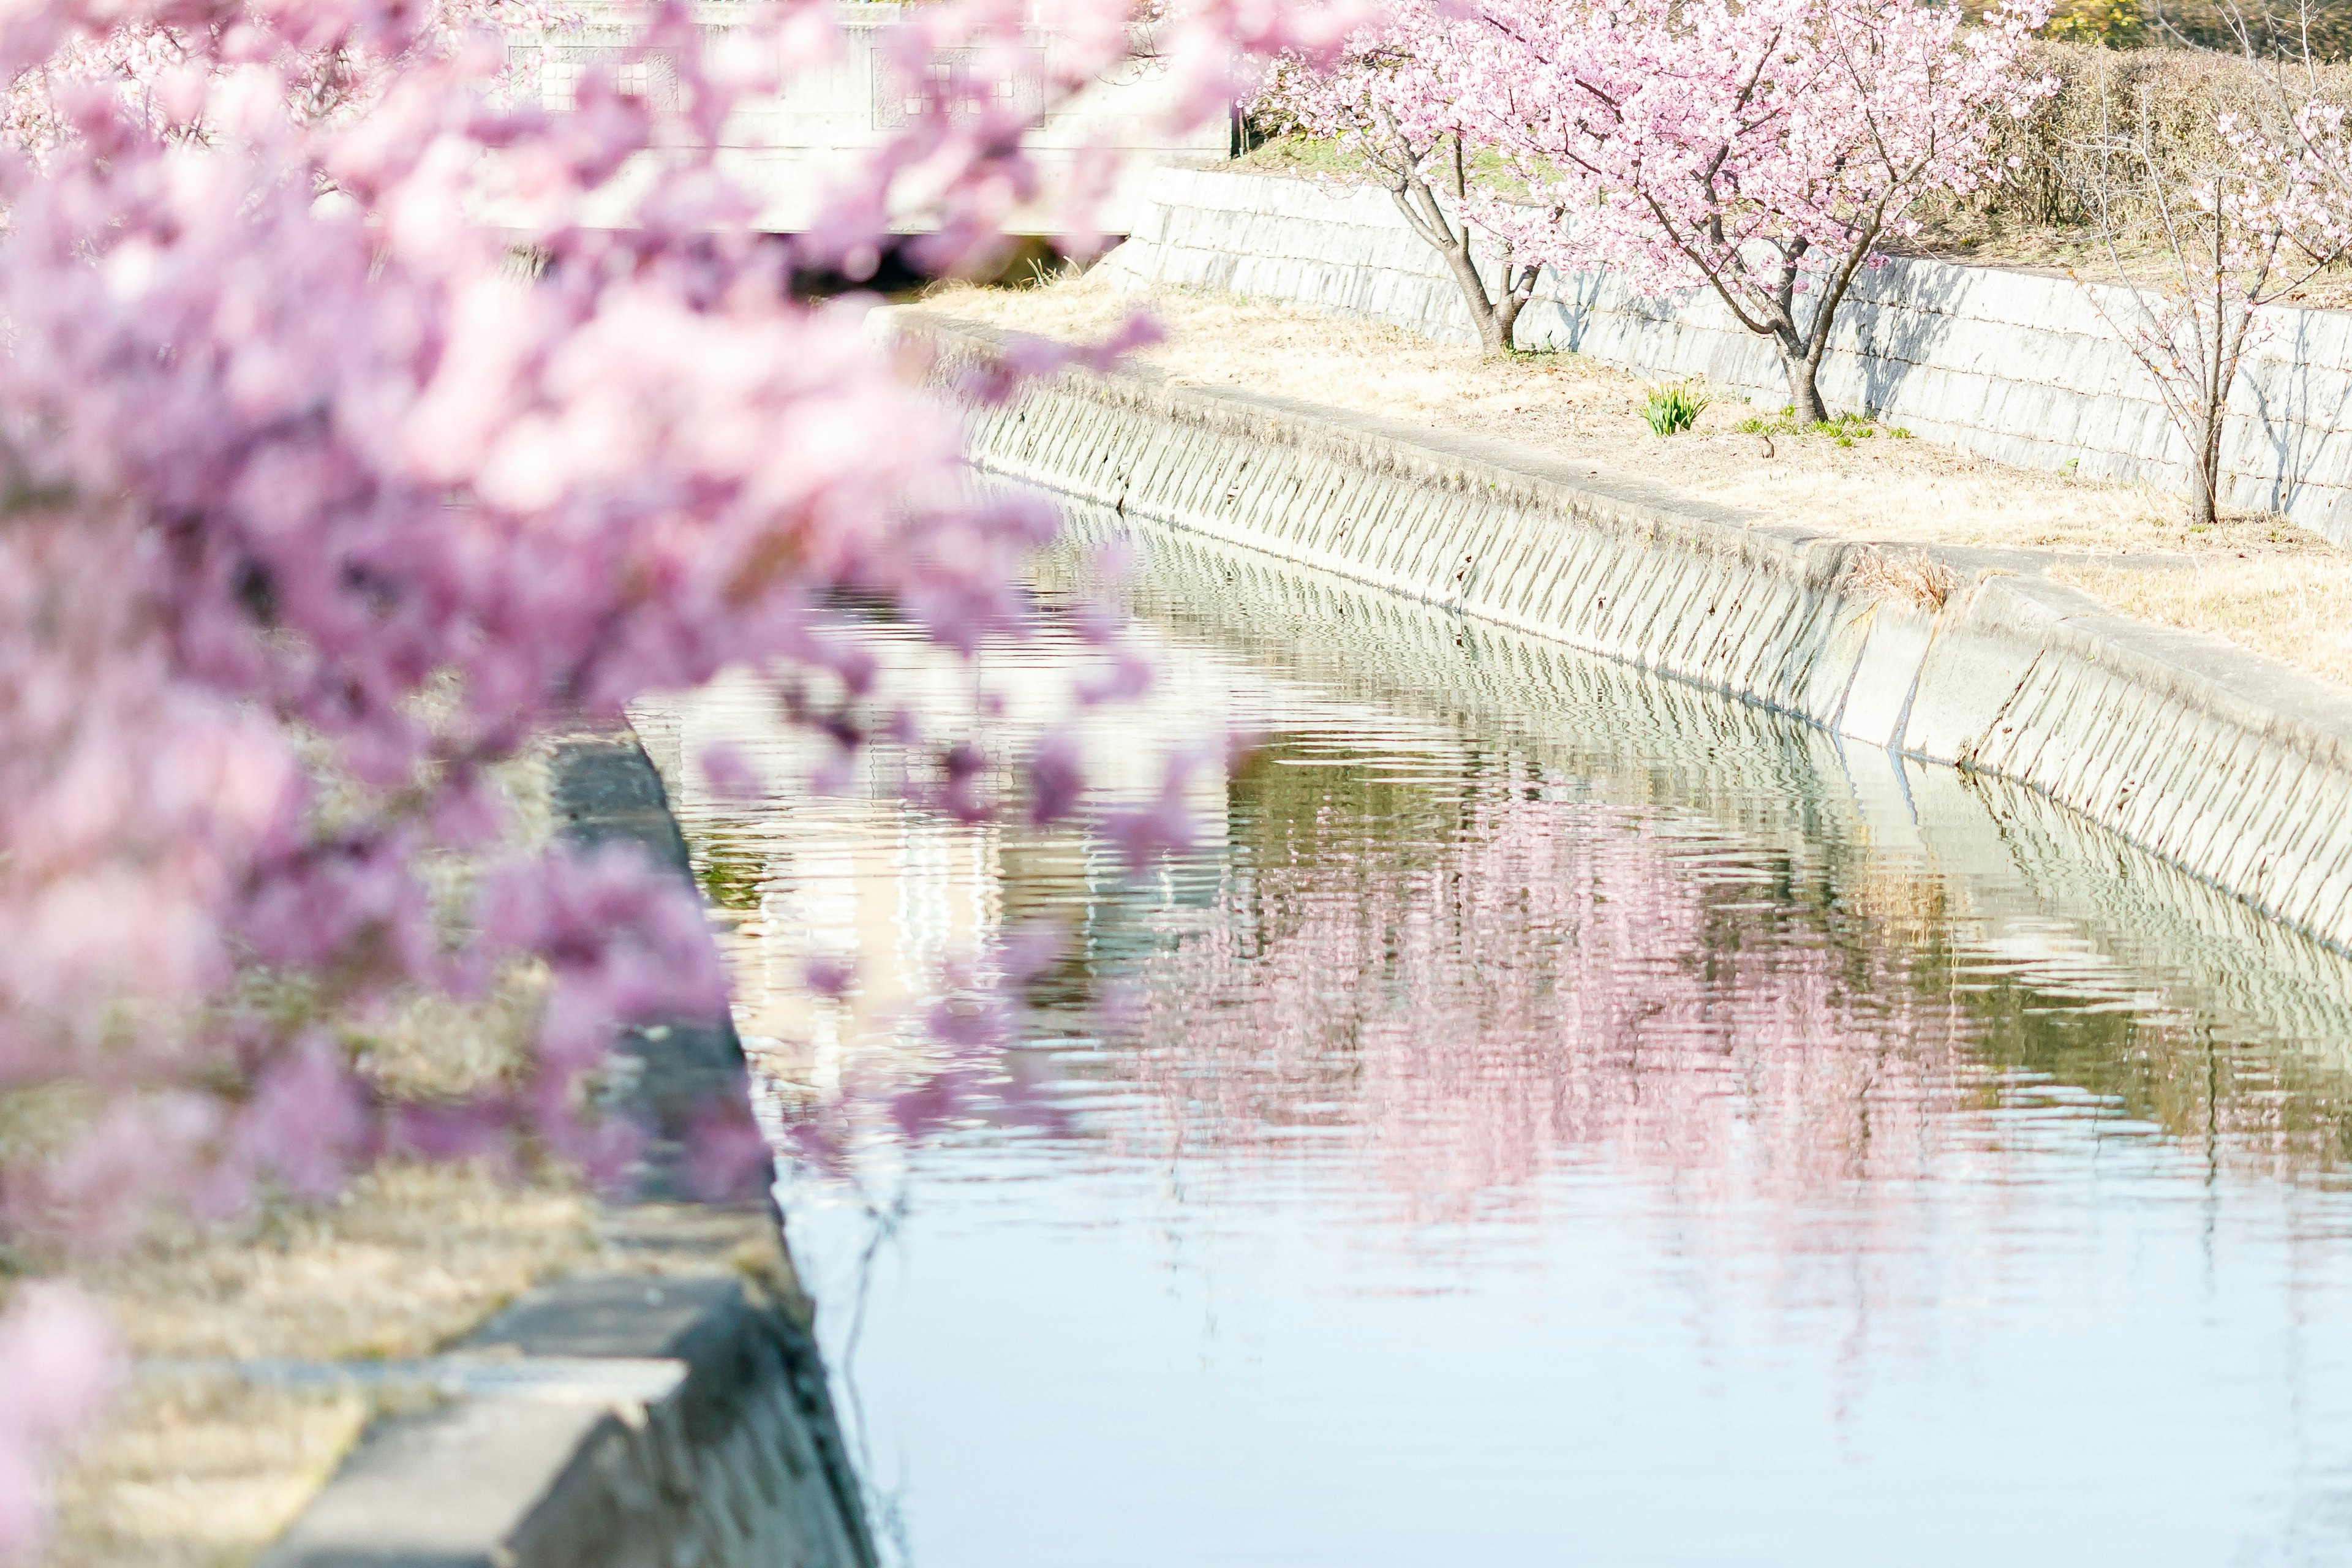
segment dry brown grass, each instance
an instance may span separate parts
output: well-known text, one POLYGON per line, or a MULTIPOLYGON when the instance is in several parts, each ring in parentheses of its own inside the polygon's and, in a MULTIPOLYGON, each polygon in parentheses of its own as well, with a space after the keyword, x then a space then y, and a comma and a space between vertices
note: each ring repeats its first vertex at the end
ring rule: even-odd
POLYGON ((1959 584, 1956 573, 1941 560, 1919 551, 1892 551, 1870 545, 1851 556, 1842 574, 1846 589, 1931 613, 1939 611, 1959 584))
POLYGON ((589 1201, 574 1185, 556 1178, 526 1181, 480 1165, 387 1167, 363 1176, 340 1203, 323 1209, 277 1209, 236 1230, 157 1241, 91 1279, 139 1354, 166 1357, 377 1359, 426 1354, 470 1328, 541 1278, 588 1260, 595 1251, 589 1201))
MULTIPOLYGON (((2115 49, 2083 44, 2037 44, 2031 67, 2055 79, 2059 89, 2021 121, 1996 118, 1991 150, 2000 163, 2017 163, 1999 182, 1963 196, 1930 195, 1918 209, 1927 231, 1904 249, 1980 262, 2069 272, 2091 280, 2111 280, 2121 270, 2136 281, 2169 285, 2180 277, 2152 195, 2160 186, 2181 211, 2189 193, 2237 163, 2219 127, 2226 115, 2260 126, 2283 128, 2295 102, 2313 93, 2337 102, 2352 101, 2352 66, 2320 66, 2312 70, 2176 47, 2115 49), (2114 250, 2099 241, 2095 211, 2085 194, 2104 184, 2116 225, 2114 250), (2106 158, 2095 149, 2120 140, 2147 147, 2155 161, 2145 168, 2130 158, 2106 158)), ((2305 279, 2283 297, 2289 302, 2319 309, 2352 305, 2352 268, 2336 264, 2305 279)))
MULTIPOLYGON (((599 1256, 590 1202, 573 1184, 553 1177, 524 1182, 488 1166, 391 1166, 363 1176, 341 1201, 328 1209, 273 1209, 238 1228, 157 1239, 89 1279, 139 1358, 367 1360, 428 1355, 544 1278, 586 1266, 599 1256)), ((363 1391, 301 1392, 251 1386, 225 1374, 178 1373, 133 1384, 63 1480, 53 1568, 191 1568, 243 1563, 280 1532, 332 1470, 386 1396, 363 1391)))
POLYGON ((345 1030, 373 1082, 392 1097, 420 1100, 448 1099, 479 1093, 527 1069, 530 1042, 544 1001, 547 980, 545 966, 535 962, 513 965, 501 974, 486 999, 465 1002, 430 994, 414 996, 381 1022, 345 1030))
POLYGON ((2053 567, 2052 576, 2083 588, 2122 615, 2215 635, 2335 681, 2352 685, 2352 561, 2336 553, 2284 559, 2218 554, 2186 566, 2155 569, 2071 563, 2053 567))
MULTIPOLYGON (((2086 175, 2097 172, 2099 144, 2118 137, 2143 140, 2158 162, 2158 174, 2177 188, 2193 184, 2234 159, 2219 126, 2225 114, 2256 124, 2284 123, 2282 111, 2295 98, 2311 92, 2337 102, 2352 100, 2352 68, 2323 65, 2309 73, 2284 62, 2253 64, 2235 55, 2166 47, 2116 49, 2084 43, 2042 42, 2032 47, 2025 68, 2055 80, 2057 90, 2019 120, 1995 116, 1990 150, 1999 164, 2018 160, 1999 184, 1964 196, 1937 202, 1948 210, 2001 213, 2012 224, 2072 227, 2091 218, 2081 199, 2086 175)), ((2151 213, 2126 213, 2125 217, 2148 218, 2151 213)))
POLYGON ((2147 487, 2116 485, 2017 469, 1880 429, 1844 447, 1825 436, 1743 435, 1736 426, 1759 411, 1738 401, 1717 401, 1688 435, 1654 437, 1639 416, 1647 384, 1633 376, 1568 353, 1485 359, 1474 349, 1433 344, 1396 328, 1311 309, 1188 290, 1163 290, 1141 302, 1089 276, 1030 289, 953 289, 938 292, 912 310, 1072 340, 1102 334, 1144 302, 1166 328, 1167 341, 1136 357, 1181 384, 1240 386, 1429 426, 1476 431, 1585 462, 1591 472, 1643 478, 1672 485, 1689 496, 1751 511, 1759 521, 1890 542, 2046 547, 2111 553, 2306 552, 2326 547, 2271 520, 2241 516, 2201 534, 2188 529, 2185 501, 2147 487))
POLYGON ((358 1391, 301 1392, 251 1387, 215 1380, 142 1385, 127 1394, 116 1418, 62 1483, 60 1528, 49 1556, 50 1568, 228 1568, 247 1562, 283 1531, 353 1444, 373 1410, 369 1396, 358 1391))

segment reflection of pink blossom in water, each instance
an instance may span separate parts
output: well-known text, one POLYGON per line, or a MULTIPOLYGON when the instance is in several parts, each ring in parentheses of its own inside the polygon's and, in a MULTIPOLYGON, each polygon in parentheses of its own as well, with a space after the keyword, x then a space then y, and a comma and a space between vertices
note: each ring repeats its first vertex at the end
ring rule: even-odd
MULTIPOLYGON (((1263 1191, 1343 1188, 1336 1205, 1412 1221, 1535 1214, 1560 1191, 1549 1176, 1635 1183, 1706 1246, 1788 1258, 1917 1243, 1948 1200, 1984 1214, 2011 1207, 2021 1139, 2164 1131, 2148 1158, 2280 1177, 2334 1167, 2346 1110, 2338 1078, 2270 1049, 2220 1047, 2136 979, 2130 998, 2001 978, 2021 958, 1967 960, 1949 890, 1927 868, 1887 858, 1780 850, 1643 808, 1558 800, 1535 774, 1509 771, 1439 786, 1397 762, 1279 746, 1227 764, 1226 820, 1207 855, 1169 866, 1167 879, 1087 889, 1085 943, 1058 965, 1047 929, 999 931, 973 961, 915 979, 907 1002, 921 1044, 882 1032, 842 1057, 835 1079, 790 1094, 782 1148, 797 1163, 849 1175, 867 1142, 899 1144, 985 1125, 1077 1132, 1147 1158, 1182 1152, 1194 1176, 1265 1177, 1263 1191), (1073 1116, 1053 1054, 1003 1053, 1038 1026, 1111 1043, 1077 1073, 1136 1086, 1073 1116)), ((1181 770, 1153 797, 1093 836, 1108 866, 1166 853, 1181 770)), ((1052 882, 1024 889, 1018 856, 995 867, 1013 904, 1053 910, 1052 882)), ((858 989, 853 969, 824 956, 807 962, 809 984, 827 997, 858 989)))
POLYGON ((1137 1073, 1158 1084, 1172 1135, 1273 1160, 1302 1147, 1297 1128, 1325 1130, 1307 1143, 1327 1159, 1334 1140, 1359 1152, 1384 1191, 1423 1217, 1450 1217, 1516 1195, 1567 1150, 1661 1178, 1701 1207, 1743 1197, 1865 1205, 1877 1189, 1928 1174, 1988 1083, 1967 1061, 1958 1008, 1918 993, 1892 956, 1832 950, 1810 933, 1768 932, 1709 912, 1707 888, 1655 833, 1624 812, 1494 797, 1471 804, 1457 843, 1433 859, 1362 854, 1335 835, 1313 858, 1264 865, 1213 921, 1156 961, 1137 1073))

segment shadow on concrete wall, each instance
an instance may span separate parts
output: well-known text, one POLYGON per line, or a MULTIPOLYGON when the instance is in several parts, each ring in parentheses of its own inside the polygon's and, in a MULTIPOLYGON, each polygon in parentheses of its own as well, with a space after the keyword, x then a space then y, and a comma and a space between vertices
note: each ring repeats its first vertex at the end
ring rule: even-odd
MULTIPOLYGON (((2256 479, 2256 506, 2290 516, 2299 510, 2336 510, 2343 490, 2339 484, 2315 485, 2312 477, 2332 447, 2340 449, 2346 414, 2352 405, 2352 384, 2336 374, 2326 377, 2337 384, 2333 396, 2315 391, 2312 356, 2313 321, 2308 312, 2298 312, 2294 330, 2286 338, 2260 345, 2273 361, 2284 360, 2288 367, 2283 388, 2273 389, 2256 367, 2242 373, 2251 394, 2252 413, 2231 416, 2253 425, 2254 443, 2266 451, 2269 460, 2249 477, 2256 479)), ((2326 520, 2314 518, 2311 522, 2317 527, 2326 520)))
MULTIPOLYGON (((1770 340, 1746 331, 1703 284, 1671 296, 1644 298, 1617 286, 1604 270, 1545 274, 1538 299, 1554 309, 1524 319, 1549 345, 1635 369, 1702 375, 1726 390, 1751 393, 1777 405, 1785 396, 1785 373, 1770 340)), ((1964 274, 1893 262, 1887 269, 1906 268, 1895 286, 1850 293, 1822 368, 1829 387, 1858 386, 1863 412, 1875 417, 1894 407, 1905 384, 1923 363, 1929 363, 1951 331, 1966 284, 1964 274)), ((1800 301, 1801 316, 1810 329, 1810 304, 1800 301)))
POLYGON ((1856 366, 1863 396, 1861 412, 1877 419, 1891 412, 1911 413, 1895 405, 1917 369, 1930 363, 1953 330, 1967 287, 1967 274, 1956 268, 1891 258, 1882 268, 1857 279, 1843 308, 1844 319, 1833 327, 1831 353, 1848 356, 1856 366))

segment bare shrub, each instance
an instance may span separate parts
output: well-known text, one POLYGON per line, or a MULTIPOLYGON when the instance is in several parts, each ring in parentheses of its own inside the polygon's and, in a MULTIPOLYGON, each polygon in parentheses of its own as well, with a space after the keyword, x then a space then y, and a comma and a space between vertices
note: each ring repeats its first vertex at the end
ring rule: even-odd
MULTIPOLYGON (((1935 197, 1930 212, 1939 237, 1963 239, 1988 228, 2026 227, 2088 231, 2100 226, 2100 215, 2084 197, 2105 161, 2095 148, 2121 138, 2148 147, 2156 159, 2157 186, 2179 189, 2228 158, 2231 150, 2219 126, 2222 114, 2261 118, 2279 101, 2273 72, 2242 58, 2178 48, 2112 49, 2091 45, 2045 42, 2035 44, 2027 68, 2058 79, 2058 93, 2036 103, 2023 120, 1996 121, 1992 152, 2008 172, 2002 180, 1970 195, 1935 197)), ((2128 239, 2153 249, 2164 245, 2163 218, 2151 196, 2145 195, 2119 203, 2109 218, 2119 223, 2128 239)), ((2352 65, 2312 67, 2309 88, 2314 96, 2352 104, 2352 65)))

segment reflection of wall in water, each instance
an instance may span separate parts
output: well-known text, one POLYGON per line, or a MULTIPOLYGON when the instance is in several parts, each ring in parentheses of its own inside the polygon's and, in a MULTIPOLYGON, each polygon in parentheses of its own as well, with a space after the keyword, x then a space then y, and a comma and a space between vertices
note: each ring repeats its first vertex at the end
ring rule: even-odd
MULTIPOLYGON (((1111 978, 1140 973, 1189 932, 1258 916, 1256 881, 1278 857, 1316 855, 1313 798, 1342 783, 1401 825, 1397 857, 1439 858, 1480 767, 1526 768, 1526 786, 1637 808, 1692 868, 1724 842, 1767 852, 1783 867, 1770 893, 1863 959, 1892 937, 1928 955, 1922 984, 1951 987, 1980 1022, 1987 1063, 2075 1085, 2178 1133, 2265 1115, 2305 1146, 2346 1125, 2352 965, 2021 789, 1889 758, 1744 703, 1177 534, 1145 529, 1151 556, 1137 589, 1147 619, 1184 633, 1163 646, 1161 684, 1143 705, 1097 716, 1087 738, 1090 767, 1131 799, 1157 781, 1158 759, 1137 737, 1185 736, 1255 707, 1315 728, 1375 736, 1383 764, 1298 752, 1279 735, 1233 777, 1204 768, 1192 805, 1217 852, 1155 871, 1139 899, 1114 896, 1122 870, 1074 830, 959 824, 877 791, 890 753, 866 759, 879 797, 802 801, 785 814, 708 800, 687 757, 715 739, 747 744, 786 796, 814 757, 807 738, 776 723, 764 688, 739 677, 639 721, 675 789, 705 869, 740 857, 751 905, 736 923, 743 1033, 791 1045, 799 1080, 832 1084, 854 1047, 913 1074, 935 1058, 907 1013, 934 990, 941 964, 1009 929, 1045 919, 1070 933, 1064 957, 1029 992, 1038 1008, 1075 1014, 1111 978), (856 958, 864 982, 852 1007, 808 1000, 799 978, 810 952, 856 958), (2065 1022, 2034 1022, 2063 1000, 2065 1022)), ((1066 711, 1066 646, 987 653, 981 668, 1007 702, 985 731, 1003 751, 1016 751, 1066 711)), ((977 711, 971 669, 879 631, 885 680, 942 733, 977 711)), ((1066 552, 1043 563, 1049 590, 1081 574, 1066 552)), ((1124 528, 1117 520, 1081 518, 1081 535, 1124 528)), ((1075 1016, 1045 1032, 1088 1026, 1075 1016)))
MULTIPOLYGON (((836 1087, 854 1052, 870 1066, 919 1070, 931 1057, 922 1016, 950 965, 972 959, 1007 932, 1041 921, 1067 931, 1067 957, 1031 989, 1038 1005, 1079 1005, 1090 988, 1087 973, 1136 961, 1155 938, 1107 892, 1126 880, 1126 868, 1073 828, 1035 828, 1017 820, 971 825, 899 796, 893 782, 921 761, 892 744, 874 743, 861 756, 852 794, 814 798, 801 787, 831 745, 782 721, 770 687, 740 672, 697 692, 645 706, 635 720, 669 787, 723 924, 737 978, 737 1023, 749 1046, 792 1079, 821 1091, 836 1087), (773 796, 793 800, 791 811, 712 798, 692 758, 719 742, 733 746, 761 771, 773 796), (810 959, 850 962, 858 980, 845 1002, 814 995, 802 980, 810 959)), ((971 664, 906 637, 881 636, 879 691, 917 713, 928 736, 981 732, 996 753, 1017 757, 1068 715, 1076 645, 1061 638, 1038 650, 991 650, 971 664), (979 718, 982 687, 1003 699, 1002 712, 979 718)), ((1145 699, 1100 710, 1081 727, 1089 781, 1107 800, 1136 804, 1158 787, 1163 763, 1160 737, 1214 733, 1230 685, 1219 672, 1173 660, 1145 699)), ((1153 869, 1144 882, 1168 906, 1206 907, 1215 896, 1220 865, 1208 856, 1153 869)), ((1189 810, 1213 835, 1224 812, 1224 774, 1213 765, 1191 773, 1183 795, 1189 810)))
MULTIPOLYGON (((1586 780, 1599 796, 1685 816, 1699 832, 1728 831, 1774 845, 1794 868, 1812 864, 1860 931, 1897 918, 1940 937, 1972 984, 2006 974, 2003 984, 1972 994, 1972 1005, 2003 1016, 2057 998, 2110 1007, 2137 1025, 2140 1079, 2086 1085, 2170 1126, 2210 1093, 2289 1097, 2293 1119, 2310 1131, 2352 1124, 2352 963, 2024 789, 2000 781, 1896 758, 1753 706, 1202 539, 1074 507, 1076 541, 1129 532, 1149 546, 1138 605, 1147 616, 1215 637, 1269 673, 1508 738, 1547 774, 1586 780)), ((2063 1052, 2014 1064, 2062 1075, 2098 1052, 2063 1052)), ((1045 566, 1049 584, 1080 570, 1066 554, 1045 566)), ((2079 1030, 2104 1034, 2095 1014, 2082 1014, 2079 1030)), ((1995 1016, 1994 1037, 2017 1034, 1995 1016)))

